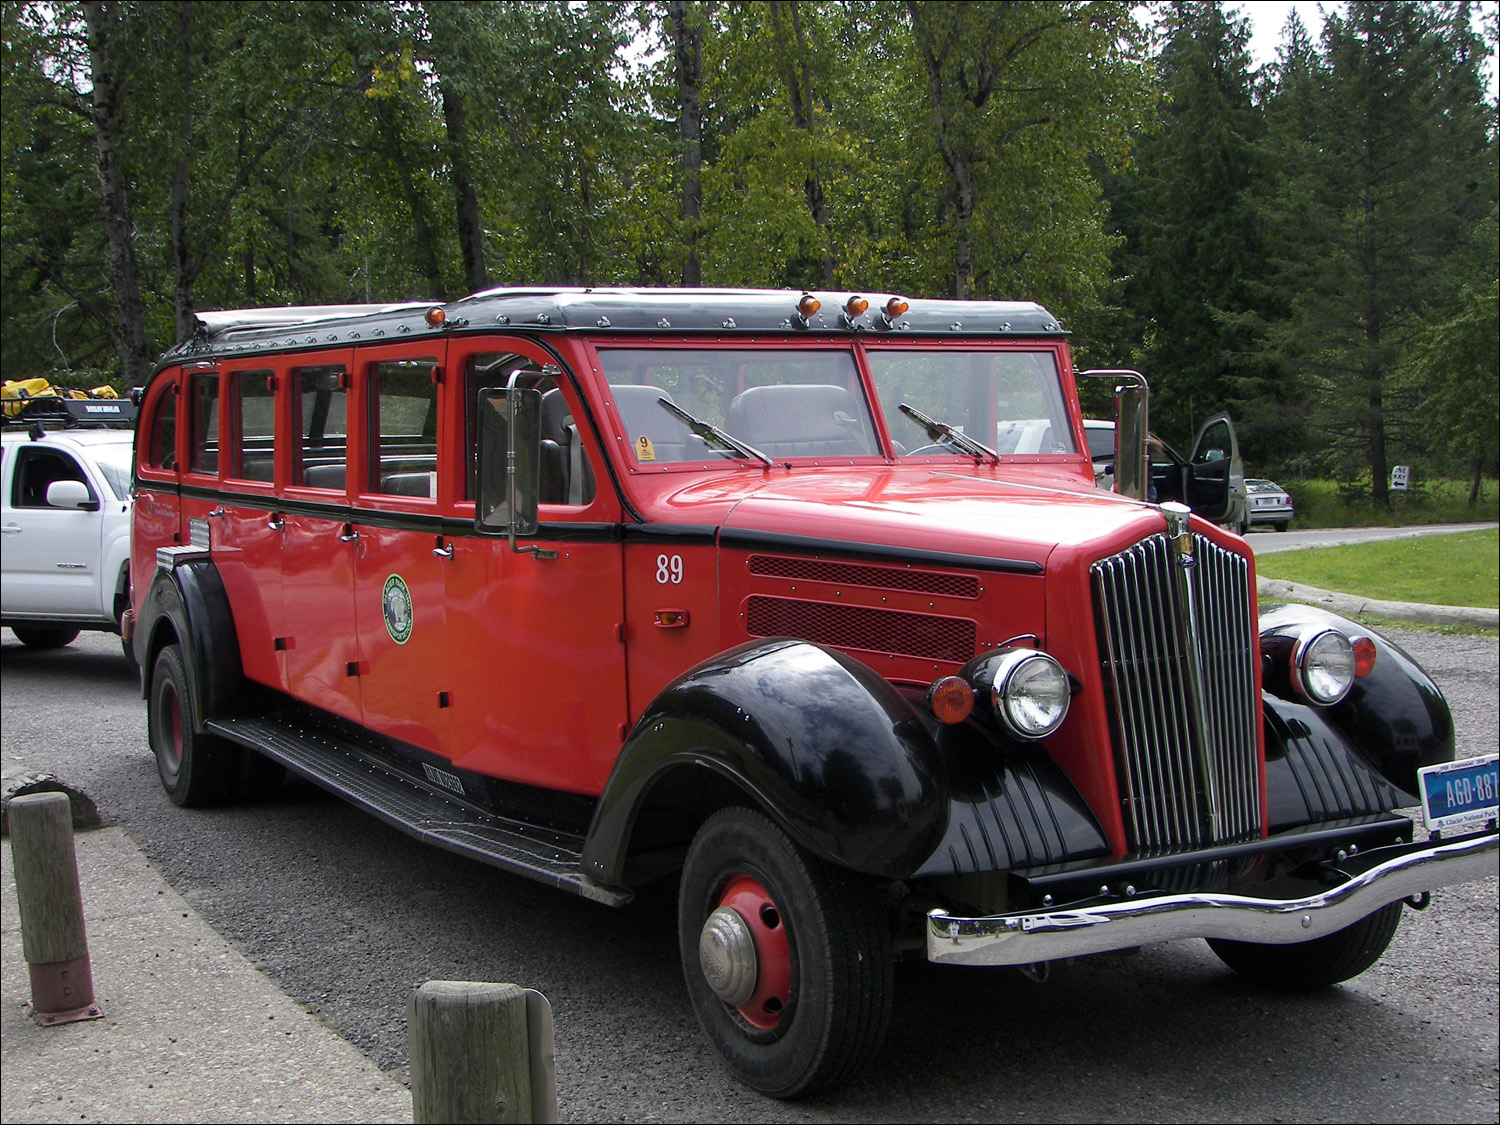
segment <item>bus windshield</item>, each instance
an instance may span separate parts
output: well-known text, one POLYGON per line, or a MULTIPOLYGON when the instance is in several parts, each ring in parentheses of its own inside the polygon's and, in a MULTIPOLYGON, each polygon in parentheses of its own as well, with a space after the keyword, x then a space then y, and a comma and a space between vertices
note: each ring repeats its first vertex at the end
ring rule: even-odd
POLYGON ((802 458, 835 459, 881 455, 870 411, 851 352, 831 349, 689 349, 601 348, 599 353, 614 403, 638 465, 745 458, 745 453, 695 431, 682 412, 772 459, 802 458), (660 405, 665 401, 681 409, 674 411, 660 405))
POLYGON ((903 403, 1005 455, 1070 454, 1077 451, 1053 351, 924 349, 902 348, 870 348, 867 356, 882 410, 899 456, 972 455, 949 442, 936 443, 922 425, 899 409, 903 403))

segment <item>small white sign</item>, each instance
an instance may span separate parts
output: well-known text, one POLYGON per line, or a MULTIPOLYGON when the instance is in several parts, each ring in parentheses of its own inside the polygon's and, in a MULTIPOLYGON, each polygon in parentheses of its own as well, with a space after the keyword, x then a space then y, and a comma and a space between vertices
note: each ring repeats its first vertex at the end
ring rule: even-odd
POLYGON ((1409 489, 1410 473, 1410 466, 1404 465, 1397 465, 1392 468, 1390 486, 1391 490, 1398 491, 1405 491, 1409 489))

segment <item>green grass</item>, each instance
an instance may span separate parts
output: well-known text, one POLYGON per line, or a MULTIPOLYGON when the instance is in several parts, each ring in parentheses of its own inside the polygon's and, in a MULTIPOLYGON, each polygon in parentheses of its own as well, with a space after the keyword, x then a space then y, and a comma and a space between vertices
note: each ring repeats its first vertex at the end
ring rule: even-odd
POLYGON ((1299 529, 1374 526, 1406 526, 1436 523, 1497 521, 1500 517, 1500 487, 1495 480, 1485 479, 1478 504, 1471 509, 1467 504, 1469 483, 1455 480, 1418 480, 1412 491, 1391 494, 1390 508, 1376 507, 1369 499, 1369 483, 1367 479, 1350 485, 1328 480, 1285 480, 1277 482, 1293 497, 1296 513, 1293 526, 1299 529))
POLYGON ((1311 550, 1273 553, 1257 559, 1257 575, 1383 600, 1489 608, 1500 607, 1500 531, 1488 530, 1311 550))

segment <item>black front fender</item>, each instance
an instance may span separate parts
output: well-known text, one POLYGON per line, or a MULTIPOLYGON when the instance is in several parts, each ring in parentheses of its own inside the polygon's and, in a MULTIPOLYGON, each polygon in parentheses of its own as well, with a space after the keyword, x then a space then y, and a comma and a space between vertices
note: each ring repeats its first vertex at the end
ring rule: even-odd
MULTIPOLYGON (((1275 638, 1289 637, 1305 626, 1336 628, 1350 636, 1367 635, 1375 643, 1377 654, 1373 672, 1356 682, 1344 700, 1329 708, 1309 708, 1282 686, 1276 693, 1279 697, 1269 709, 1293 720, 1289 733, 1295 738, 1302 727, 1314 731, 1323 726, 1338 741, 1353 749, 1381 777, 1408 797, 1417 792, 1417 771, 1420 767, 1454 760, 1454 727, 1449 707, 1437 686, 1413 658, 1393 642, 1372 629, 1319 608, 1302 605, 1284 605, 1262 613, 1260 629, 1264 651, 1275 651, 1275 638)), ((1268 685, 1281 684, 1284 678, 1272 667, 1265 678, 1268 685)), ((1268 736, 1275 725, 1268 713, 1268 736)))
POLYGON ((584 869, 600 883, 620 882, 632 828, 647 796, 662 776, 685 768, 717 774, 768 813, 803 847, 842 866, 873 876, 898 877, 914 870, 943 838, 948 801, 934 743, 907 701, 887 682, 857 661, 810 643, 781 639, 742 645, 692 669, 666 688, 637 723, 599 802, 584 854, 584 869))

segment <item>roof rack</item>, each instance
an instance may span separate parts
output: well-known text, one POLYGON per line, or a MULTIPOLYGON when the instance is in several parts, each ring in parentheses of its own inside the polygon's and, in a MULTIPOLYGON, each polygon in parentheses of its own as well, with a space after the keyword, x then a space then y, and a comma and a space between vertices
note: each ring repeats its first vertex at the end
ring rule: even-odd
POLYGON ((20 400, 6 400, 3 418, 5 425, 55 424, 70 427, 99 426, 134 424, 138 413, 137 405, 128 399, 72 398, 54 394, 47 394, 20 400))

